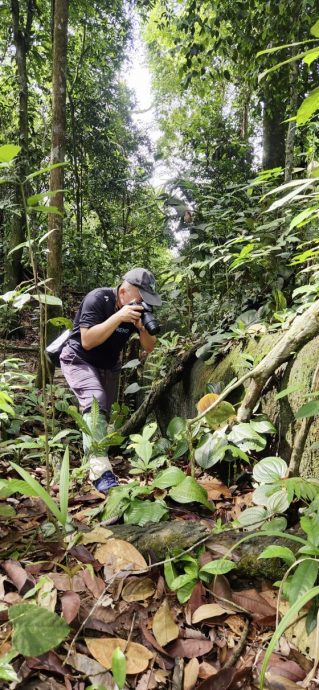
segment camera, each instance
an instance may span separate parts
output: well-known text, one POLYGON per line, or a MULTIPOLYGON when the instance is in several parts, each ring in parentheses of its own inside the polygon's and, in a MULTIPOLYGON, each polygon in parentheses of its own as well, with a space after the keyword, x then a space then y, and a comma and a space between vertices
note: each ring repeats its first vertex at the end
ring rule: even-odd
POLYGON ((128 304, 133 305, 143 306, 143 312, 141 312, 141 318, 143 325, 150 335, 157 335, 160 331, 160 326, 156 320, 153 315, 153 311, 152 306, 143 301, 140 302, 135 299, 128 304))

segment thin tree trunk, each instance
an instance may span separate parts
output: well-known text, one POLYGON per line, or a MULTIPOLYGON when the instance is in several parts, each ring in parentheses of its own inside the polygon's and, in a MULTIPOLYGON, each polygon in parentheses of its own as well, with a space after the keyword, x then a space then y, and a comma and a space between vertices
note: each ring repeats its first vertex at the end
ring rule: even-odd
MULTIPOLYGON (((27 15, 25 29, 22 25, 21 21, 19 0, 11 0, 11 9, 13 33, 19 90, 19 143, 21 147, 21 151, 18 161, 18 171, 19 177, 23 179, 26 176, 27 168, 29 141, 28 89, 27 66, 27 54, 29 49, 34 9, 33 0, 28 0, 27 9, 27 15)), ((21 263, 23 249, 22 248, 6 257, 5 268, 5 284, 7 289, 14 289, 23 279, 23 269, 21 263)), ((18 215, 14 214, 12 220, 11 231, 8 246, 9 251, 25 241, 26 222, 24 213, 21 211, 18 215)), ((17 186, 14 200, 16 205, 21 208, 21 201, 19 191, 17 186)))
POLYGON ((284 167, 285 163, 285 126, 283 122, 285 115, 285 109, 277 95, 279 87, 277 83, 278 79, 274 78, 265 85, 263 98, 264 102, 263 119, 263 169, 270 169, 281 166, 284 167))
MULTIPOLYGON (((294 147, 296 131, 296 120, 289 121, 286 140, 285 163, 285 182, 289 182, 292 178, 292 173, 294 165, 294 147)), ((290 104, 289 108, 290 112, 290 117, 294 116, 296 112, 298 103, 298 65, 296 61, 290 65, 290 104)), ((293 50, 293 54, 297 55, 297 49, 296 46, 293 50)))
MULTIPOLYGON (((53 79, 52 118, 51 164, 63 163, 65 156, 66 128, 66 86, 67 52, 68 8, 68 0, 55 0, 54 13, 53 64, 53 79)), ((63 220, 64 200, 63 190, 64 180, 64 170, 62 165, 50 171, 50 191, 55 193, 51 200, 51 205, 57 207, 61 215, 53 214, 49 215, 48 229, 50 233, 48 237, 48 274, 50 290, 55 294, 61 294, 61 277, 63 220)))

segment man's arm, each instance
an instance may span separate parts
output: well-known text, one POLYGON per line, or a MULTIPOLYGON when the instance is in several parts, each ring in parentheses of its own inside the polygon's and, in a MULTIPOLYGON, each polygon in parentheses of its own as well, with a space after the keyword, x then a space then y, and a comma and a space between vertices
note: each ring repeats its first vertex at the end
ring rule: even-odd
POLYGON ((140 342, 142 347, 147 353, 151 353, 153 350, 155 346, 156 342, 156 337, 149 334, 145 327, 144 326, 141 320, 139 320, 136 325, 139 331, 140 342))
POLYGON ((133 323, 136 325, 140 318, 142 307, 135 305, 125 305, 117 312, 104 321, 89 328, 82 327, 80 328, 81 338, 81 343, 84 350, 89 350, 100 345, 108 339, 122 322, 133 323))

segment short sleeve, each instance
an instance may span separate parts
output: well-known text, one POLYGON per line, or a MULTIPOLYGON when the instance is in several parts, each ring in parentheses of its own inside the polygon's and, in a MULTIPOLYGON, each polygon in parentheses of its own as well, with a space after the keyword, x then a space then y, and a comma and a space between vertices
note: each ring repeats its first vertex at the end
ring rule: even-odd
POLYGON ((89 328, 103 322, 113 313, 112 304, 112 300, 110 296, 99 290, 94 290, 86 296, 83 302, 79 323, 79 328, 89 328))

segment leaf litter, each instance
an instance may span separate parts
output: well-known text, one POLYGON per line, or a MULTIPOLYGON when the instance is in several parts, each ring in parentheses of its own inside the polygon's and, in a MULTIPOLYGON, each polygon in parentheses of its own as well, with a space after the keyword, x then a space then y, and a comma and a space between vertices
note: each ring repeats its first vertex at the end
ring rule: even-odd
MULTIPOLYGON (((197 581, 189 599, 184 603, 179 602, 164 580, 162 566, 153 567, 133 545, 123 539, 115 538, 111 529, 93 523, 82 505, 97 505, 101 496, 92 493, 76 499, 71 507, 74 516, 79 515, 79 503, 82 508, 81 520, 75 519, 77 539, 72 541, 55 532, 50 539, 40 530, 47 517, 40 502, 28 497, 22 497, 14 531, 5 520, 1 522, 3 537, 0 543, 2 558, 0 581, 0 675, 1 679, 1 658, 12 652, 11 664, 19 681, 1 680, 0 685, 5 690, 36 688, 40 690, 85 690, 89 682, 94 687, 117 690, 111 672, 113 651, 119 647, 125 654, 127 666, 126 688, 140 690, 171 688, 173 678, 179 678, 178 690, 257 690, 263 657, 275 626, 276 616, 276 591, 270 583, 241 581, 231 575, 217 575, 209 586, 197 581), (30 638, 30 623, 34 621, 30 607, 37 607, 38 623, 30 638)), ((313 666, 307 658, 307 639, 299 652, 293 632, 281 640, 277 650, 272 654, 267 672, 265 687, 271 690, 292 690, 299 687, 313 666)), ((236 517, 243 508, 251 504, 251 491, 236 496, 225 484, 209 475, 202 475, 199 482, 216 504, 218 514, 226 522, 236 517)), ((207 551, 201 558, 201 565, 226 554, 222 536, 213 536, 206 545, 207 551)), ((178 520, 193 519, 196 513, 186 508, 174 514, 178 520)))

